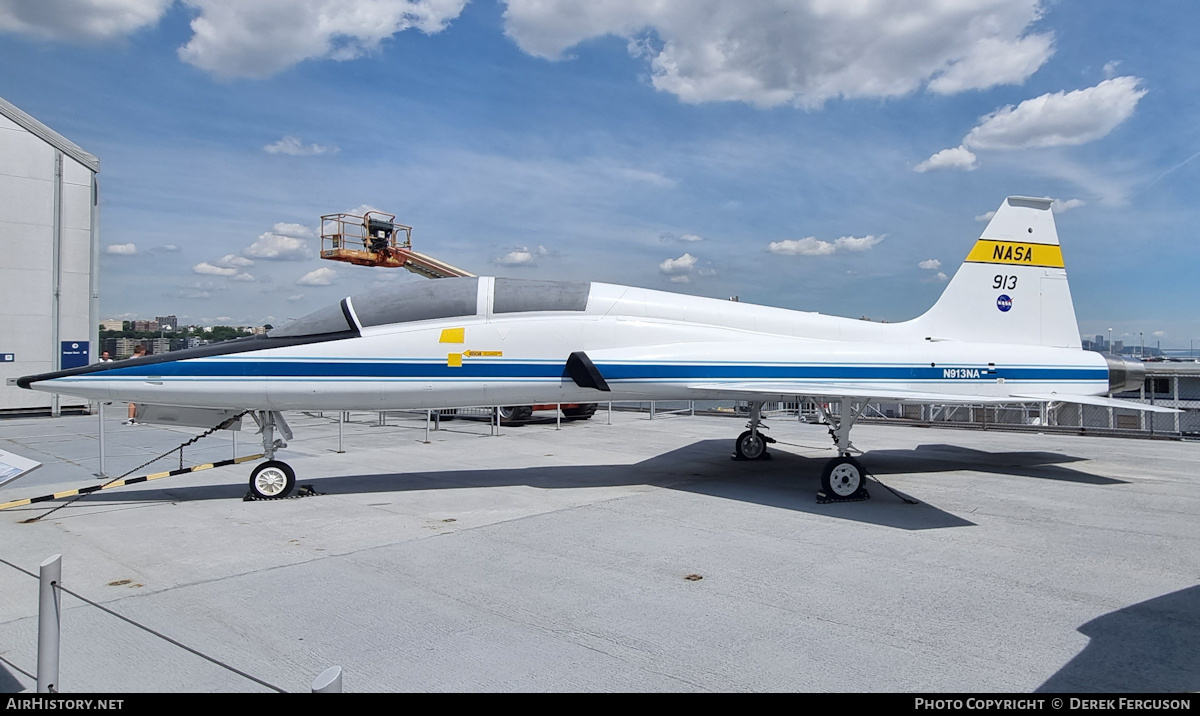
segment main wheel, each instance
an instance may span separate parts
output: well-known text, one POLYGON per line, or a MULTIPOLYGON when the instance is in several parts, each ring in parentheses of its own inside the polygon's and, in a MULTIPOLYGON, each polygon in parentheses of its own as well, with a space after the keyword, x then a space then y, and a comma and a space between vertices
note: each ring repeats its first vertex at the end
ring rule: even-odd
POLYGON ((575 407, 567 407, 562 409, 564 417, 571 419, 590 419, 595 413, 597 409, 597 404, 593 403, 591 404, 582 404, 575 407))
POLYGON ((286 497, 295 487, 295 473, 289 465, 281 461, 271 460, 258 465, 252 472, 249 482, 249 487, 254 496, 261 499, 279 498, 286 497))
POLYGON ((856 497, 865 487, 865 472, 858 461, 850 457, 843 456, 828 461, 823 469, 822 478, 822 489, 828 495, 839 498, 849 498, 856 497))
POLYGON ((762 435, 756 431, 747 430, 738 437, 735 443, 735 454, 739 459, 752 460, 756 460, 762 458, 766 453, 767 442, 762 435))
POLYGON ((500 423, 507 424, 523 422, 531 418, 533 413, 532 406, 502 406, 498 408, 500 423))

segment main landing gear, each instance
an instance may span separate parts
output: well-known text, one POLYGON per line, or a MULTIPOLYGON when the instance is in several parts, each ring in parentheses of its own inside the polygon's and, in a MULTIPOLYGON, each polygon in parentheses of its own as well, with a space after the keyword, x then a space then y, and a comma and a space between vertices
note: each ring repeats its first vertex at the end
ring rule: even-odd
POLYGON ((865 487, 866 473, 861 464, 851 456, 851 452, 860 452, 853 447, 849 437, 851 428, 866 407, 866 402, 856 405, 841 401, 842 412, 835 416, 830 412, 827 405, 817 403, 818 411, 830 427, 829 431, 839 456, 827 462, 822 471, 821 490, 818 494, 818 501, 823 502, 854 501, 869 499, 870 495, 865 487))
MULTIPOLYGON (((866 501, 870 496, 865 486, 867 472, 851 454, 860 452, 852 446, 849 438, 850 430, 865 408, 866 404, 853 405, 843 402, 841 411, 836 415, 830 412, 827 405, 817 404, 817 408, 826 423, 831 426, 829 431, 839 455, 827 462, 822 471, 821 490, 818 494, 818 502, 866 501)), ((751 402, 749 406, 750 418, 748 429, 739 436, 735 442, 734 460, 757 460, 771 457, 766 446, 776 441, 759 431, 763 429, 761 411, 763 402, 751 402)))
POLYGON ((276 450, 287 447, 287 440, 293 439, 293 434, 283 417, 278 411, 258 411, 249 413, 259 427, 259 432, 262 436, 263 451, 267 461, 256 466, 249 479, 249 490, 255 499, 278 499, 288 496, 294 489, 296 480, 294 471, 287 463, 274 459, 276 450), (275 439, 276 428, 282 435, 284 439, 275 439))
POLYGON ((734 460, 749 460, 770 459, 767 449, 767 445, 776 441, 760 432, 760 427, 765 430, 767 426, 761 426, 761 412, 762 402, 751 402, 749 407, 750 421, 746 427, 750 428, 744 432, 735 440, 734 460))

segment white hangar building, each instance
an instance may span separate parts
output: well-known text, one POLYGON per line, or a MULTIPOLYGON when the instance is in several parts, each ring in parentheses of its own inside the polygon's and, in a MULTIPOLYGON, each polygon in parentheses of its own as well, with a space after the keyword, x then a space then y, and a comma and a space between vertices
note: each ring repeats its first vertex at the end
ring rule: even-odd
POLYGON ((15 387, 15 378, 94 362, 98 356, 98 262, 99 240, 96 174, 99 170, 99 159, 0 97, 0 379, 0 413, 73 410, 87 405, 82 399, 48 395, 15 387))

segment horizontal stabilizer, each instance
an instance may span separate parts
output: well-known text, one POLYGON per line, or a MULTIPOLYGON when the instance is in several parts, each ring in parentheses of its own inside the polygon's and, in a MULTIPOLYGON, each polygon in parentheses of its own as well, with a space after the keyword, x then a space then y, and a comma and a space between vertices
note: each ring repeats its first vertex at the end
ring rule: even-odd
POLYGON ((1082 395, 1066 395, 1055 393, 1047 394, 1030 394, 1013 397, 1023 400, 1034 400, 1046 402, 1059 402, 1106 407, 1156 413, 1178 413, 1182 411, 1176 409, 1144 403, 1100 396, 1082 395))

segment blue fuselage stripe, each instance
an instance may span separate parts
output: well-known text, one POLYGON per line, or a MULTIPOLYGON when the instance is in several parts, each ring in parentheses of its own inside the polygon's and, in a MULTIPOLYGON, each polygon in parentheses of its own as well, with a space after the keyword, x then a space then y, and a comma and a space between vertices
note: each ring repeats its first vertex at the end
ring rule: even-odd
MULTIPOLYGON (((985 368, 962 366, 893 365, 889 366, 845 364, 839 365, 804 365, 628 363, 600 364, 596 366, 608 381, 687 380, 703 381, 808 380, 868 381, 994 381, 1000 378, 1010 381, 1107 381, 1107 368, 1038 366, 985 368)), ((161 379, 169 378, 362 379, 426 378, 431 379, 555 379, 567 377, 565 364, 537 362, 472 362, 468 357, 461 367, 451 367, 442 362, 370 362, 312 361, 200 360, 116 368, 80 377, 89 380, 144 378, 161 379)))

